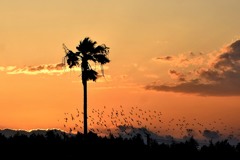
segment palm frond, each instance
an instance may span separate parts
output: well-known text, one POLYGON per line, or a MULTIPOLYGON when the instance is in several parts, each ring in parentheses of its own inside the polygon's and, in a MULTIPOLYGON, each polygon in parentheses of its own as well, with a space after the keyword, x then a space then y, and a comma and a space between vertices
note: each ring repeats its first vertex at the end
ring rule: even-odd
POLYGON ((75 66, 79 66, 79 59, 78 55, 70 50, 69 50, 65 56, 66 61, 69 66, 69 68, 71 68, 75 66))
POLYGON ((91 53, 95 50, 94 49, 97 42, 96 41, 92 41, 89 37, 86 37, 84 40, 80 41, 80 43, 76 48, 79 52, 83 54, 91 53))
POLYGON ((88 54, 87 55, 86 54, 84 58, 88 60, 92 61, 96 63, 97 60, 96 59, 94 55, 88 54))
POLYGON ((109 52, 109 47, 108 47, 104 44, 100 45, 99 45, 95 48, 94 49, 94 53, 93 51, 94 54, 99 53, 101 53, 107 55, 109 52))
POLYGON ((98 79, 98 74, 95 70, 91 69, 89 70, 87 70, 86 73, 86 80, 88 81, 89 80, 96 81, 97 77, 98 79))
POLYGON ((96 54, 97 55, 94 55, 95 60, 96 58, 96 62, 100 63, 102 65, 110 62, 109 58, 107 57, 105 56, 107 55, 101 54, 96 54))

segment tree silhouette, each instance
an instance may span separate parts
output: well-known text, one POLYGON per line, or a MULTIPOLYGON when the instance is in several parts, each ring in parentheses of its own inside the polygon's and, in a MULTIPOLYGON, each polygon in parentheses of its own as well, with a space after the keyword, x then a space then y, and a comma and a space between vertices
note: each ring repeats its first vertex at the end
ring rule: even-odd
POLYGON ((102 75, 103 73, 103 69, 102 65, 103 65, 110 62, 109 58, 107 56, 109 52, 109 46, 108 48, 105 44, 99 45, 98 46, 96 41, 92 41, 89 37, 85 37, 76 48, 78 52, 74 52, 70 50, 64 45, 64 49, 66 54, 64 58, 64 62, 67 62, 69 68, 76 67, 81 67, 81 69, 82 75, 81 73, 83 88, 84 95, 83 98, 83 109, 84 115, 83 119, 84 123, 84 135, 86 135, 88 131, 87 126, 87 81, 91 80, 95 82, 98 77, 98 72, 92 69, 91 65, 90 65, 89 61, 100 64, 102 71, 102 75))

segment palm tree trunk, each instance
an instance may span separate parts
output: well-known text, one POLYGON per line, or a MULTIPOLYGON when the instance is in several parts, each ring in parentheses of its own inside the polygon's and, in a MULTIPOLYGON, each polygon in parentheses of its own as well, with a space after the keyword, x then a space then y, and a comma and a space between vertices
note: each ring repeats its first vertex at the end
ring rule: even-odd
POLYGON ((84 135, 86 136, 88 131, 87 126, 88 122, 87 124, 87 81, 85 80, 83 80, 83 89, 84 95, 83 104, 84 118, 84 135))
POLYGON ((84 132, 84 136, 86 136, 88 132, 87 125, 88 124, 87 121, 87 74, 88 64, 86 59, 84 58, 82 58, 82 65, 81 63, 82 69, 82 76, 83 92, 83 115, 84 113, 83 122, 84 132))

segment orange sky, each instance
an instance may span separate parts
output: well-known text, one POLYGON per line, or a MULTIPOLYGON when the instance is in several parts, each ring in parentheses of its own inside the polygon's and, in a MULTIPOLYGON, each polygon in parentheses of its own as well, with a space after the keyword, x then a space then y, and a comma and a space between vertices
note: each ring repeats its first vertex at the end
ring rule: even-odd
POLYGON ((59 65, 65 54, 62 46, 63 42, 70 49, 74 51, 80 40, 88 36, 99 44, 106 44, 110 49, 109 57, 111 62, 105 65, 105 78, 98 79, 97 82, 89 82, 88 89, 88 97, 89 111, 93 108, 103 110, 104 105, 107 109, 123 107, 126 112, 130 111, 131 107, 139 107, 145 110, 156 110, 162 112, 167 122, 173 118, 187 117, 193 123, 195 118, 202 122, 211 122, 220 119, 227 125, 232 127, 239 132, 240 94, 240 47, 239 36, 240 21, 237 20, 240 14, 240 1, 236 0, 171 0, 167 1, 163 0, 123 0, 119 2, 108 0, 101 1, 91 0, 72 0, 71 2, 64 0, 38 1, 24 0, 20 1, 16 0, 9 1, 3 0, 0 4, 0 82, 0 128, 28 129, 41 128, 63 128, 65 113, 76 113, 76 107, 82 112, 82 87, 79 69, 70 70, 59 65))

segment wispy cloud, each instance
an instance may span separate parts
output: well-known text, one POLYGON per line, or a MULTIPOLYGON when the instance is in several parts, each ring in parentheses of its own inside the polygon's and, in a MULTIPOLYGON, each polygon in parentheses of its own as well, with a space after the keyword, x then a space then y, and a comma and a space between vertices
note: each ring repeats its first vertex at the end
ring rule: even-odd
POLYGON ((63 63, 59 63, 57 64, 46 64, 35 66, 23 66, 25 67, 9 66, 4 67, 2 66, 1 65, 0 70, 6 72, 8 74, 28 74, 32 75, 43 74, 62 74, 66 69, 64 64, 63 63))
POLYGON ((155 59, 165 61, 169 61, 173 60, 173 57, 171 56, 166 56, 162 57, 158 57, 155 59))
POLYGON ((149 90, 166 91, 196 94, 206 96, 206 95, 215 96, 240 96, 240 39, 222 48, 213 56, 212 52, 206 55, 201 53, 197 55, 192 53, 191 53, 186 56, 182 55, 177 57, 172 57, 170 61, 174 61, 175 66, 189 67, 189 65, 196 66, 191 68, 193 70, 182 72, 177 71, 177 69, 173 69, 169 70, 169 75, 173 78, 179 80, 173 84, 162 84, 155 82, 144 87, 149 90))
MULTIPOLYGON (((13 66, 9 66, 3 67, 5 66, 0 66, 0 71, 5 72, 8 74, 19 74, 36 75, 41 74, 56 75, 60 75, 64 73, 72 71, 72 70, 77 71, 81 71, 80 67, 78 67, 71 69, 64 64, 62 63, 58 63, 54 64, 45 64, 33 66, 25 66, 21 67, 13 66)), ((100 71, 102 68, 99 66, 94 67, 95 70, 100 71)), ((108 69, 108 67, 104 67, 104 71, 106 69, 108 69)))
POLYGON ((157 57, 152 60, 154 60, 158 62, 165 62, 169 63, 173 66, 178 67, 186 67, 199 65, 204 63, 207 55, 204 54, 200 52, 198 53, 191 52, 187 53, 184 53, 180 54, 177 56, 167 56, 157 57))

